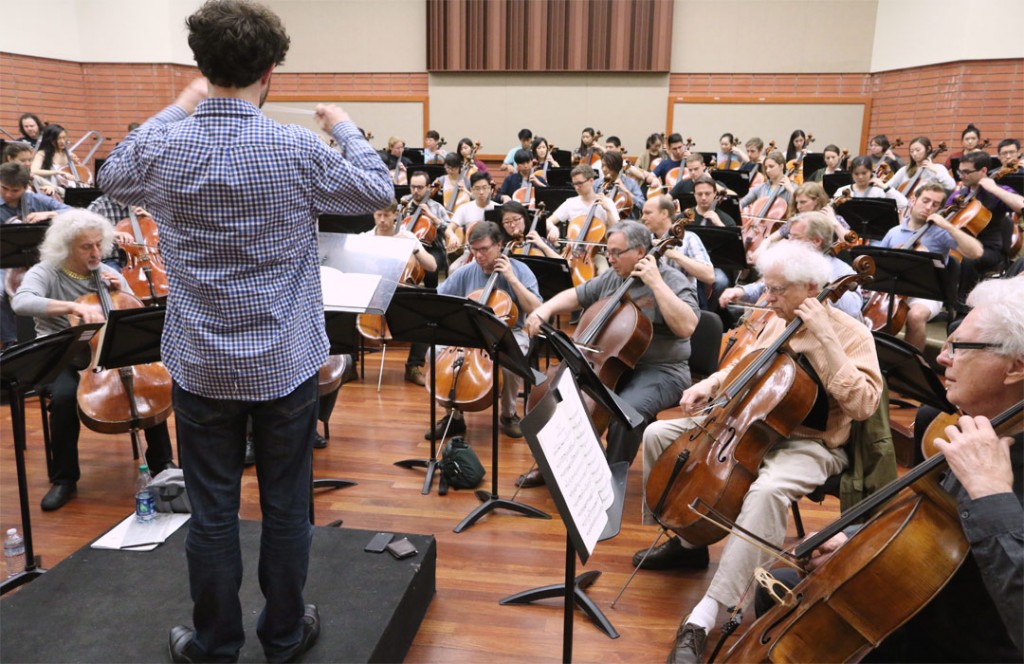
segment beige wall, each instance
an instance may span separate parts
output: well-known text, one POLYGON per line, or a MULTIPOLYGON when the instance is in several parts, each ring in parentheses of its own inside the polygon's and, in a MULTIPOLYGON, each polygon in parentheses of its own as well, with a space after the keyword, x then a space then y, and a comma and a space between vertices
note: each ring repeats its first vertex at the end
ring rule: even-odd
POLYGON ((742 143, 755 136, 760 137, 766 145, 772 140, 776 141, 777 148, 784 153, 793 130, 800 129, 813 135, 815 139, 809 150, 820 153, 828 144, 835 144, 841 149, 848 149, 851 156, 860 154, 864 107, 864 103, 836 104, 763 104, 741 103, 675 103, 673 117, 673 131, 679 132, 685 137, 692 137, 696 143, 695 149, 704 152, 717 151, 721 134, 728 132, 738 136, 742 143))
POLYGON ((962 60, 983 59, 1024 58, 1024 41, 1020 37, 1020 30, 1024 23, 1024 2, 1018 0, 878 0, 877 20, 870 71, 875 72, 962 60), (978 28, 975 36, 968 40, 955 37, 967 25, 978 28))
MULTIPOLYGON (((26 4, 13 0, 2 0, 6 17, 20 16, 26 6, 40 6, 39 16, 54 17, 46 23, 47 39, 41 39, 31 18, 20 22, 21 29, 4 31, 1 49, 13 53, 82 62, 116 62, 194 64, 186 39, 184 20, 202 4, 202 0, 48 0, 26 4)), ((291 38, 291 47, 281 72, 423 72, 426 67, 426 0, 264 0, 282 19, 291 38)))
POLYGON ((631 155, 642 152, 646 135, 665 126, 668 76, 656 74, 621 76, 610 74, 518 74, 503 75, 436 74, 430 77, 430 123, 453 146, 462 136, 481 141, 481 154, 503 154, 517 144, 516 135, 521 128, 528 127, 537 135, 542 135, 558 148, 570 150, 579 145, 580 130, 589 125, 607 135, 618 135, 631 155))
POLYGON ((423 72, 426 68, 426 0, 270 0, 266 3, 280 15, 292 39, 292 46, 281 72, 423 72))
POLYGON ((335 103, 344 108, 356 124, 375 137, 369 142, 377 149, 385 148, 390 134, 404 138, 410 147, 422 147, 424 106, 421 102, 358 102, 327 96, 319 101, 276 101, 271 94, 263 108, 264 114, 284 124, 295 124, 306 127, 326 141, 327 137, 312 118, 312 110, 317 103, 335 103))
POLYGON ((877 0, 675 0, 673 16, 673 46, 671 66, 673 72, 697 73, 866 72, 870 66, 874 36, 877 0))

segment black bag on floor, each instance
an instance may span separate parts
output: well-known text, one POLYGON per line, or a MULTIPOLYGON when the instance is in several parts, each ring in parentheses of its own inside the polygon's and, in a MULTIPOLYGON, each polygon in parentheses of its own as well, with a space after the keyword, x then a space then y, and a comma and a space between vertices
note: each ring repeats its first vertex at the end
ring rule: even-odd
POLYGON ((449 486, 458 489, 473 489, 480 485, 485 474, 485 469, 475 453, 463 437, 458 436, 450 439, 443 448, 440 464, 441 476, 439 483, 439 495, 445 495, 449 486))

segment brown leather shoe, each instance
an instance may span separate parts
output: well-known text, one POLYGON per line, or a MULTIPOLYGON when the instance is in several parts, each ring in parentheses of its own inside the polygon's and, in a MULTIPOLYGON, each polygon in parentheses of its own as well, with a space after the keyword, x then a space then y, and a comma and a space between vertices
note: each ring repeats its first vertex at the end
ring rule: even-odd
POLYGON ((405 381, 421 386, 425 386, 426 381, 424 372, 422 367, 416 366, 407 366, 405 370, 405 381))
POLYGON ((677 537, 672 536, 664 543, 653 549, 649 555, 644 560, 645 549, 637 550, 632 559, 633 565, 648 570, 661 570, 681 568, 700 569, 706 569, 709 564, 709 555, 707 547, 700 547, 692 549, 685 548, 677 537))
POLYGON ((524 474, 520 475, 516 482, 516 486, 523 488, 532 488, 544 485, 545 483, 543 476, 538 468, 535 468, 524 474))
POLYGON ((683 623, 677 631, 674 648, 667 658, 667 664, 696 664, 703 661, 703 656, 708 632, 700 626, 690 623, 683 623))

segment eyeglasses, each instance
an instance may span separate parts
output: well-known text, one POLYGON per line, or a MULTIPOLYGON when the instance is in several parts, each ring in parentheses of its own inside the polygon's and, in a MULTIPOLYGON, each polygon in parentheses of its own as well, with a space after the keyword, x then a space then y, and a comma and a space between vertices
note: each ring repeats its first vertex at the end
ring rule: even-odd
POLYGON ((505 216, 502 220, 502 224, 506 225, 510 225, 523 222, 525 221, 523 217, 519 215, 515 215, 511 216, 505 216))
POLYGON ((486 246, 478 246, 476 247, 470 246, 470 252, 476 254, 481 254, 486 253, 498 244, 493 243, 486 246))
POLYGON ((581 181, 576 182, 572 182, 572 186, 575 187, 579 187, 584 185, 591 181, 594 178, 588 178, 588 179, 581 181))
POLYGON ((1001 344, 984 342, 958 342, 947 340, 941 348, 940 353, 944 353, 952 360, 958 350, 974 350, 985 349, 1002 348, 1001 344))
POLYGON ((607 257, 612 258, 617 260, 623 254, 636 249, 635 247, 631 247, 626 249, 620 250, 613 249, 607 250, 607 257))
POLYGON ((958 170, 958 174, 962 177, 974 173, 978 172, 978 169, 966 170, 962 169, 964 168, 959 168, 958 170))
POLYGON ((792 284, 788 284, 784 286, 766 286, 767 293, 773 295, 771 296, 779 297, 785 293, 792 284))

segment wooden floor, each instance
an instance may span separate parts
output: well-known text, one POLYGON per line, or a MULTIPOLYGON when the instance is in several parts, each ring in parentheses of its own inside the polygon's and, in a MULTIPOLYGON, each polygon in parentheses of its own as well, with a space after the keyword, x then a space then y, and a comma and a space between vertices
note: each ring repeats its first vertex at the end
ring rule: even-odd
MULTIPOLYGON (((332 420, 329 447, 315 452, 315 477, 341 477, 358 481, 358 487, 318 493, 315 502, 317 524, 343 518, 346 528, 434 534, 438 542, 437 593, 408 657, 410 662, 552 661, 561 658, 562 612, 560 600, 533 606, 499 606, 498 600, 517 591, 560 581, 563 577, 565 532, 561 520, 530 519, 506 513, 494 513, 459 535, 451 529, 479 503, 471 491, 421 495, 423 473, 393 466, 395 460, 429 456, 429 443, 422 438, 430 419, 426 390, 403 382, 404 347, 387 352, 382 392, 376 392, 378 356, 370 356, 365 378, 343 386, 332 420)), ((722 544, 713 547, 711 568, 696 572, 640 572, 615 609, 608 607, 631 571, 630 556, 653 540, 657 529, 639 525, 641 474, 639 461, 630 471, 623 529, 618 537, 599 544, 586 569, 604 572, 590 593, 622 635, 612 641, 576 613, 574 658, 578 661, 660 662, 670 650, 679 621, 701 596, 715 571, 722 544)), ((37 505, 48 488, 37 403, 28 409, 28 484, 36 549, 50 568, 113 526, 132 510, 135 471, 128 436, 101 436, 84 429, 80 445, 82 474, 77 498, 57 512, 42 513, 37 505)), ((9 409, 5 405, 0 423, 0 527, 20 526, 9 409)), ((526 443, 501 437, 500 496, 512 497, 515 477, 532 464, 526 443)), ((469 439, 487 468, 486 487, 491 483, 490 411, 468 415, 469 439)), ((802 510, 808 531, 820 528, 837 514, 837 503, 830 498, 822 506, 803 500, 802 510)), ((241 517, 260 519, 255 471, 245 471, 241 517)), ((522 490, 518 499, 554 515, 554 505, 545 489, 522 490)))

